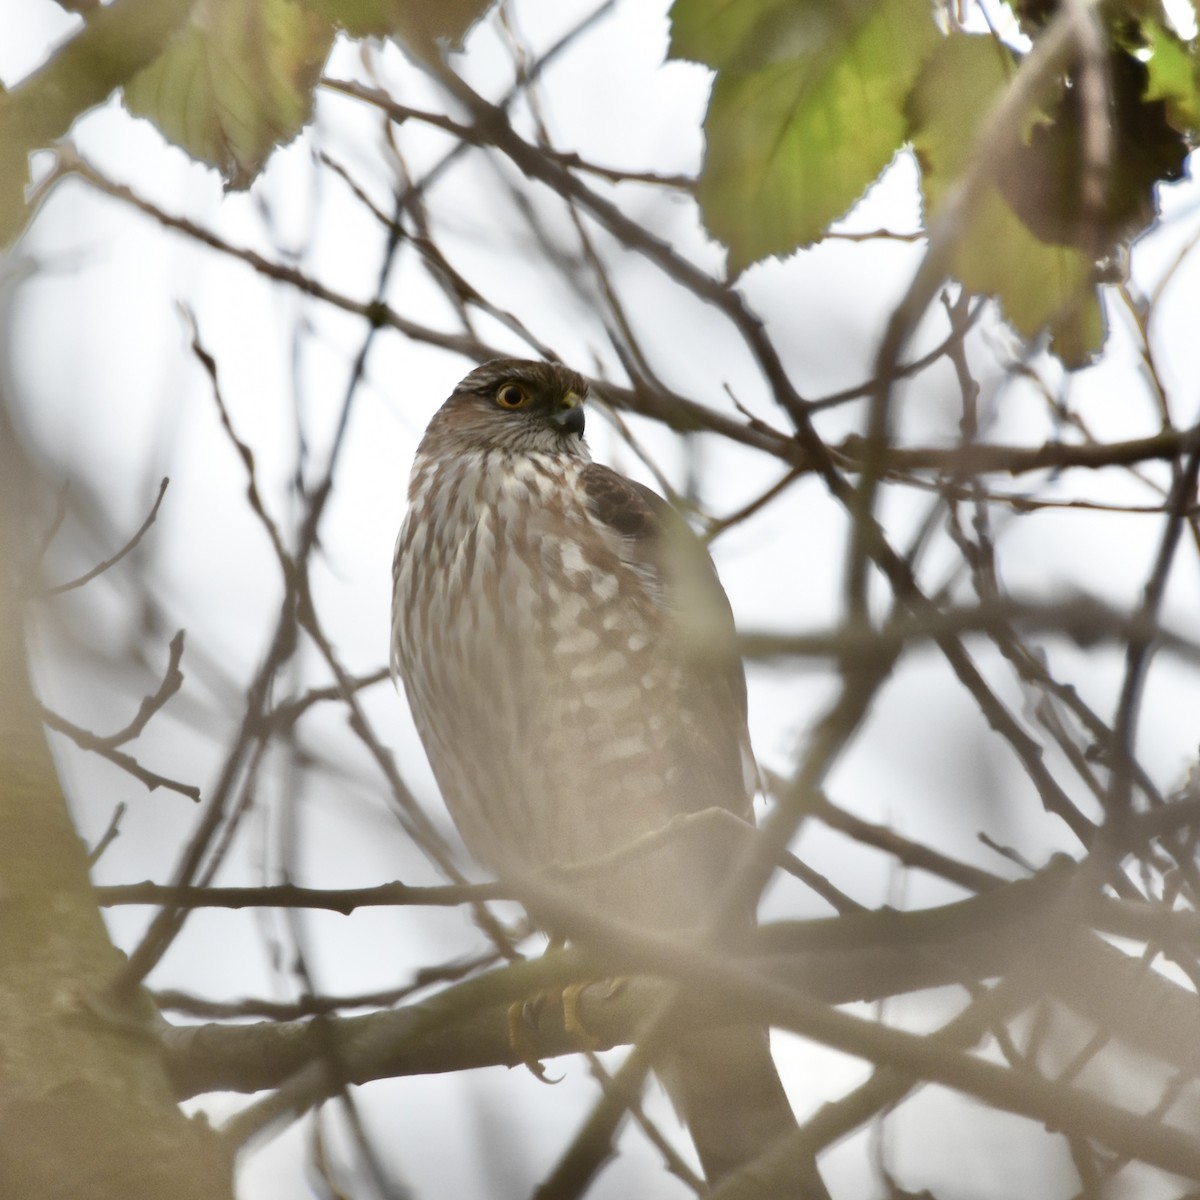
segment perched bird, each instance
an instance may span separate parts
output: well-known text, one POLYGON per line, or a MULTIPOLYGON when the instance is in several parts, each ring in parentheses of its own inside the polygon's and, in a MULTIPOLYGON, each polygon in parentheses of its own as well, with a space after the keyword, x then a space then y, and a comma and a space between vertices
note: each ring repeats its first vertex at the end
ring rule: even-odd
MULTIPOLYGON (((681 815, 721 806, 750 821, 755 775, 748 738, 744 673, 734 649, 732 612, 707 552, 679 515, 653 491, 591 461, 583 436, 587 382, 563 365, 500 358, 469 373, 432 419, 416 453, 394 565, 392 660, 446 804, 471 854, 502 877, 579 864, 617 852, 681 815)), ((796 1126, 761 1028, 735 1027, 677 1038, 656 1069, 691 1133, 710 1184, 759 1154, 796 1126)), ((716 836, 664 838, 653 852, 617 857, 603 871, 566 873, 563 885, 582 906, 660 932, 694 928, 730 869, 735 845, 719 830, 716 836)))

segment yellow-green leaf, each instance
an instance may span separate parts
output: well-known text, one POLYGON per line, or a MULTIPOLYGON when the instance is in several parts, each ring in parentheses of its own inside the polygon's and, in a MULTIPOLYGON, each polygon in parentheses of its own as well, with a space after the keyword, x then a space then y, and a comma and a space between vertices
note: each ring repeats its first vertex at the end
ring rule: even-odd
POLYGON ((858 0, 834 7, 821 0, 678 0, 672 10, 673 52, 717 64, 718 72, 705 123, 707 150, 697 194, 708 230, 729 247, 730 270, 736 272, 766 255, 786 253, 821 236, 831 222, 846 212, 890 161, 905 139, 904 100, 924 60, 941 38, 927 0, 858 0))
MULTIPOLYGON (((998 297, 1008 320, 1026 338, 1049 330, 1055 350, 1069 366, 1082 365, 1103 343, 1105 328, 1103 310, 1095 291, 1093 265, 1088 255, 1075 247, 1041 242, 1014 212, 995 185, 987 185, 956 233, 950 270, 970 290, 998 297)), ((922 169, 922 188, 928 220, 936 219, 947 196, 980 154, 989 152, 977 142, 982 122, 1011 78, 1015 67, 1007 53, 988 37, 957 34, 947 38, 927 63, 909 101, 913 145, 922 169)), ((1040 117, 1036 112, 1025 116, 1025 134, 1040 117)))
POLYGON ((166 138, 197 159, 216 167, 232 187, 246 187, 252 182, 275 147, 292 139, 311 117, 314 89, 335 34, 329 21, 292 0, 197 0, 188 22, 159 57, 125 86, 125 104, 131 113, 151 119, 166 138))
POLYGON ((1156 21, 1147 19, 1140 24, 1149 54, 1146 66, 1148 74, 1145 99, 1149 101, 1165 100, 1168 118, 1176 129, 1188 133, 1200 132, 1200 97, 1197 86, 1197 63, 1195 55, 1195 43, 1185 44, 1156 21))
POLYGON ((837 3, 796 0, 675 0, 670 12, 671 34, 669 57, 700 62, 716 69, 750 70, 845 41, 862 21, 868 18, 877 0, 841 0, 837 3))
POLYGON ((354 37, 397 37, 413 50, 425 54, 429 48, 441 45, 460 50, 470 28, 492 5, 492 0, 305 0, 316 11, 354 37))
POLYGON ((0 248, 17 237, 31 215, 25 201, 25 189, 30 181, 28 155, 64 136, 77 116, 107 99, 112 92, 161 53, 171 36, 188 16, 193 0, 116 0, 95 10, 81 30, 54 51, 48 60, 9 91, 0 86, 0 248))

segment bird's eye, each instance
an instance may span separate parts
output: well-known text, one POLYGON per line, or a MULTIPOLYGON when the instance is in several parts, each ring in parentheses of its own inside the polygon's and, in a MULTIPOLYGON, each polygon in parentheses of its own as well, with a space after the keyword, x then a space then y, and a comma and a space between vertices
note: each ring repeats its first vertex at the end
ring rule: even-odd
POLYGON ((502 407, 508 409, 516 409, 525 405, 529 398, 526 392, 519 385, 508 383, 499 388, 496 397, 498 404, 502 407))

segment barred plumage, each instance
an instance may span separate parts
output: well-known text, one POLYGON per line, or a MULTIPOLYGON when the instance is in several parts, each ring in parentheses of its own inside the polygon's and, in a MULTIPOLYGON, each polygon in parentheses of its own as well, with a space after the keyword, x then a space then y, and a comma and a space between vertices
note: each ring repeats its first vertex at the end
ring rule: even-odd
MULTIPOLYGON (((748 816, 752 790, 744 677, 733 647, 730 607, 703 546, 661 497, 593 462, 582 439, 585 380, 560 365, 499 359, 470 373, 433 418, 417 452, 395 562, 393 661, 448 808, 472 854, 501 875, 585 862, 621 849, 680 814, 720 806, 748 816)), ((761 1030, 745 1029, 681 1048, 664 1074, 690 1125, 709 1177, 728 1171, 794 1126, 761 1030)), ((569 885, 580 901, 616 917, 658 928, 687 928, 710 899, 728 866, 730 839, 717 837, 676 839, 603 872, 572 875, 569 885)))

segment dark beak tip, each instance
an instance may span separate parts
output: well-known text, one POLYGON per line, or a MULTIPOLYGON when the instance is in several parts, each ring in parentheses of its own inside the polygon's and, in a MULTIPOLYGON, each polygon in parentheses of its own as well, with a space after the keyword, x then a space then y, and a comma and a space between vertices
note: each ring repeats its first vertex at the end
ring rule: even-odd
POLYGON ((582 436, 585 429, 585 413, 582 405, 578 405, 562 410, 556 415, 556 420, 561 429, 566 433, 582 436))

